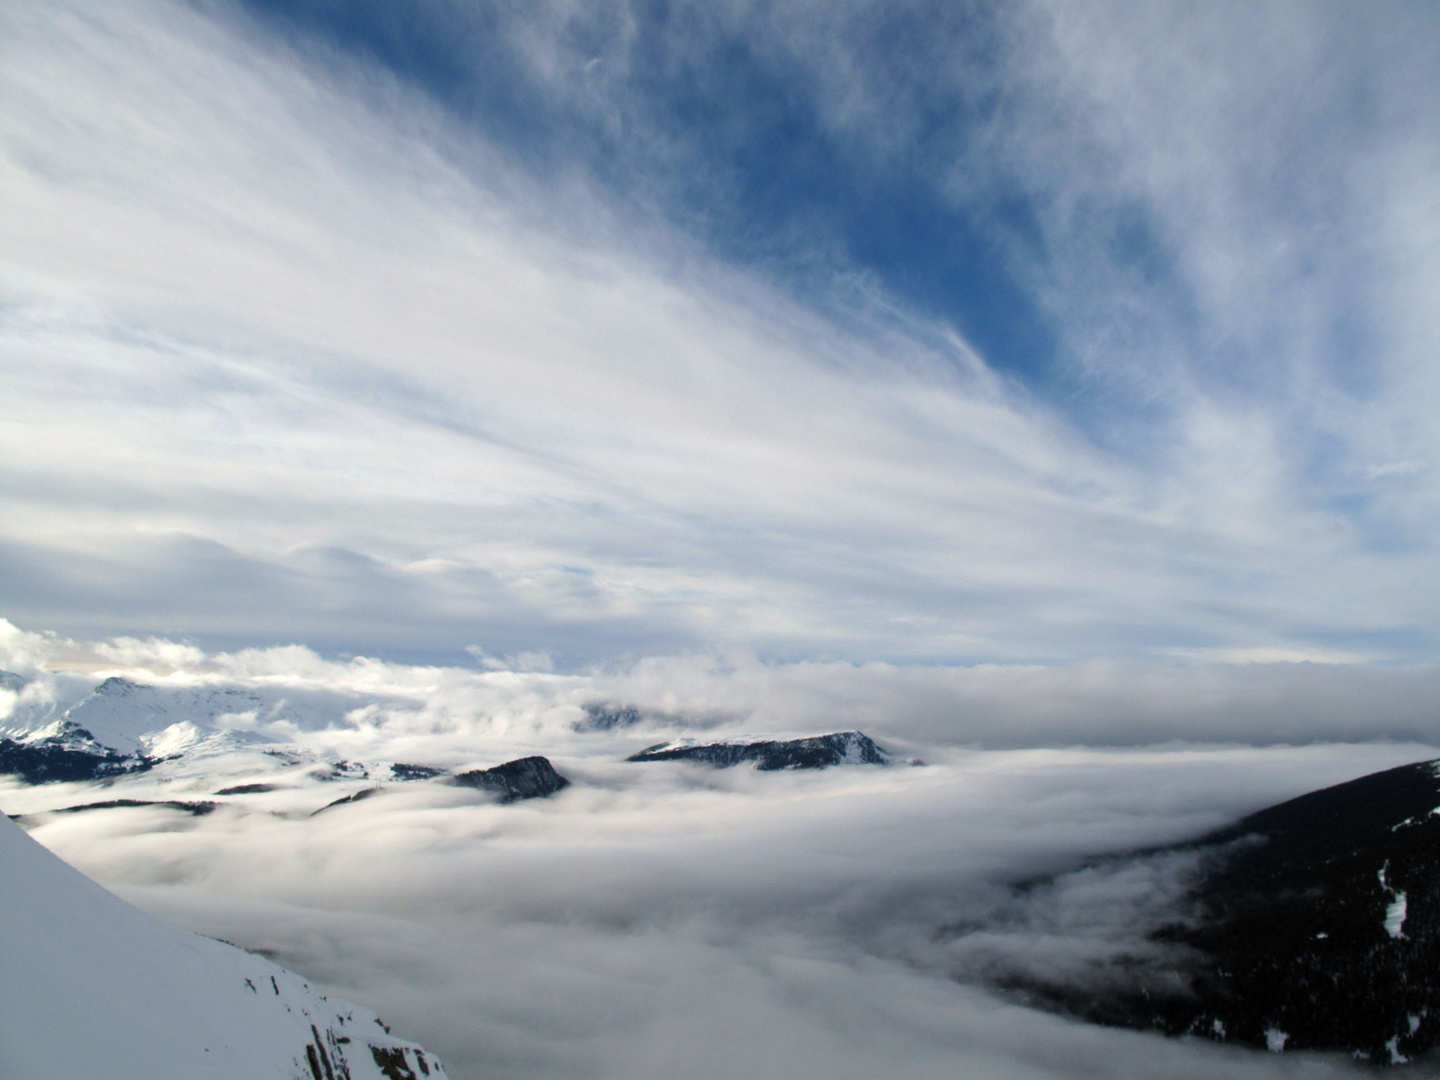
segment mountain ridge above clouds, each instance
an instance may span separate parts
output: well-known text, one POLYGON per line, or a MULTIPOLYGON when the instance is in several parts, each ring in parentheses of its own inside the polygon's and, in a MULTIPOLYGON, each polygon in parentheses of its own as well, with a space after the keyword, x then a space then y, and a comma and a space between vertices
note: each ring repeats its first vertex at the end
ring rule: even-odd
POLYGON ((0 817, 0 1039, 0 1075, 35 1080, 65 1080, 101 1076, 124 1080, 270 1080, 445 1080, 443 1065, 417 1044, 392 1036, 374 1013, 358 1005, 324 996, 295 974, 244 950, 166 925, 127 904, 60 860, 11 822, 0 817))
MULTIPOLYGON (((552 795, 570 784, 546 758, 532 753, 481 768, 461 764, 457 755, 472 755, 476 748, 463 738, 444 745, 445 767, 433 759, 391 760, 398 752, 385 733, 368 742, 360 759, 350 760, 306 737, 353 733, 394 702, 378 696, 324 694, 314 690, 297 702, 289 688, 240 684, 150 684, 113 674, 61 712, 54 699, 36 695, 16 703, 0 725, 0 770, 33 785, 61 781, 95 781, 108 784, 133 775, 158 771, 151 779, 163 784, 182 776, 195 783, 235 779, 209 794, 240 795, 267 794, 280 788, 281 773, 288 773, 290 786, 311 780, 398 781, 440 779, 488 792, 505 802, 552 795)), ((745 762, 760 770, 825 768, 833 765, 890 764, 896 759, 860 731, 801 736, 731 734, 709 741, 677 737, 624 756, 630 762, 681 760, 723 767, 745 762)), ((634 728, 674 728, 685 721, 674 715, 648 717, 633 707, 616 707, 623 723, 565 726, 572 733, 627 737, 642 734, 634 728)), ((21 675, 3 672, 5 689, 20 695, 28 681, 21 675)), ((393 713, 412 712, 419 703, 411 700, 393 713)), ((580 706, 591 721, 600 706, 580 706)))
POLYGON ((987 959, 986 981, 1017 993, 1032 1004, 1102 1024, 1235 1043, 1273 1051, 1338 1051, 1379 1066, 1434 1062, 1440 1037, 1440 875, 1440 760, 1428 760, 1377 772, 1273 805, 1187 843, 1094 861, 1077 872, 1025 884, 1013 909, 998 918, 953 930, 963 952, 968 935, 990 936, 978 951, 994 949, 998 933, 1065 924, 1072 935, 1103 930, 1091 917, 1095 897, 1145 873, 1169 881, 1154 909, 1143 913, 1149 924, 1109 957, 1093 957, 1085 969, 1029 971, 1002 947, 987 959))
POLYGON ((626 758, 632 763, 677 760, 699 762, 723 768, 751 762, 758 771, 819 768, 845 764, 890 765, 893 757, 860 731, 847 731, 816 736, 782 739, 748 736, 736 736, 719 741, 707 742, 686 738, 653 745, 626 758))
MULTIPOLYGON (((379 762, 359 762, 297 741, 307 734, 345 728, 348 713, 367 703, 339 695, 312 693, 296 707, 288 690, 230 685, 151 685, 112 675, 56 717, 55 702, 40 695, 14 709, 0 727, 0 775, 13 775, 29 786, 70 783, 112 785, 126 779, 142 798, 113 798, 44 809, 58 811, 154 806, 185 809, 199 804, 212 809, 216 804, 177 800, 169 793, 177 785, 186 792, 250 796, 347 781, 372 782, 372 772, 387 768, 379 762)), ((448 769, 403 764, 389 767, 390 779, 408 781, 446 775, 448 769)), ((14 693, 24 690, 26 678, 6 671, 5 688, 14 693)), ((355 800, 362 790, 336 800, 330 790, 320 808, 355 800)), ((308 811, 288 804, 280 812, 308 811)))
MULTIPOLYGON (((60 781, 112 781, 124 776, 148 772, 163 762, 196 761, 234 752, 272 752, 283 741, 278 737, 298 730, 285 700, 269 701, 252 690, 231 686, 153 686, 112 675, 79 701, 60 711, 53 696, 20 697, 0 726, 0 772, 17 774, 30 784, 60 781)), ((6 671, 5 689, 20 696, 29 680, 6 671)), ((312 707, 301 714, 317 727, 326 715, 312 707)))

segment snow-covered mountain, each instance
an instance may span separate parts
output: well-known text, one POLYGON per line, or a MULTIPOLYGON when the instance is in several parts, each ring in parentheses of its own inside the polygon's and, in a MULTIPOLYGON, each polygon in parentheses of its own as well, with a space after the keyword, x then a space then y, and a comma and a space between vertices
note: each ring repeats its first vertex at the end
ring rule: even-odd
MULTIPOLYGON (((379 702, 314 694, 308 700, 274 687, 145 685, 120 677, 107 678, 61 712, 52 699, 25 695, 26 679, 2 672, 6 680, 0 689, 20 696, 0 726, 0 775, 14 775, 28 784, 95 781, 109 785, 142 775, 151 788, 181 779, 191 787, 213 781, 204 794, 245 797, 336 780, 363 782, 368 795, 379 781, 407 782, 437 780, 486 791, 505 803, 553 795, 570 784, 546 758, 535 754, 479 769, 421 761, 345 760, 332 753, 317 753, 305 734, 353 730, 350 719, 378 706, 379 702)), ((860 731, 791 738, 733 736, 722 741, 675 740, 650 746, 625 758, 629 762, 690 761, 724 767, 747 763, 762 771, 824 768, 836 765, 891 765, 893 757, 860 731)), ((611 724, 582 724, 579 730, 608 731, 641 725, 646 720, 635 707, 586 707, 586 716, 620 717, 611 724)), ((331 793, 318 806, 336 805, 362 795, 358 787, 339 800, 331 793)), ((112 802, 97 799, 79 808, 112 802)))
POLYGON ((108 678, 66 707, 51 694, 32 694, 24 677, 6 671, 0 690, 12 696, 0 725, 0 773, 19 775, 30 783, 113 779, 124 774, 148 771, 162 761, 191 761, 284 746, 301 733, 343 724, 346 713, 361 703, 333 694, 300 694, 267 688, 264 692, 237 686, 161 686, 140 684, 121 677, 108 678))
POLYGON ((157 756, 180 749, 214 732, 221 717, 267 720, 277 711, 256 693, 235 687, 155 688, 114 676, 102 682, 88 698, 66 711, 64 719, 90 732, 98 742, 126 752, 157 756))
POLYGON ((0 774, 13 774, 32 784, 60 781, 101 780, 149 769, 154 761, 142 755, 127 754, 98 742, 88 731, 63 719, 36 730, 20 734, 18 738, 0 737, 0 774))
MULTIPOLYGON (((24 708, 13 708, 0 729, 0 775, 13 775, 29 784, 95 781, 111 785, 122 779, 140 777, 158 785, 182 778, 192 784, 234 775, 255 777, 248 783, 229 783, 214 794, 233 796, 254 795, 321 782, 446 779, 496 795, 503 803, 553 794, 569 784, 544 757, 532 756, 458 774, 438 765, 380 761, 356 762, 313 751, 295 741, 301 733, 345 729, 347 711, 364 703, 319 695, 297 701, 295 695, 230 686, 153 686, 111 676, 56 717, 52 704, 43 700, 24 708)), ((4 671, 0 690, 23 693, 24 678, 4 671)))
POLYGON ((0 815, 0 1077, 27 1080, 445 1080, 442 1064, 418 1045, 392 1036, 373 1012, 320 994, 300 977, 254 954, 168 926, 133 908, 58 859, 0 815))
POLYGON ((288 732, 319 729, 341 722, 346 712, 362 704, 360 700, 344 699, 332 693, 303 693, 290 689, 200 685, 147 685, 117 676, 105 679, 88 694, 56 715, 57 703, 46 697, 25 698, 24 677, 6 671, 0 687, 21 696, 6 718, 0 721, 0 734, 16 739, 61 730, 66 725, 83 730, 101 744, 128 755, 159 757, 194 749, 209 739, 221 749, 243 742, 272 741, 288 732))

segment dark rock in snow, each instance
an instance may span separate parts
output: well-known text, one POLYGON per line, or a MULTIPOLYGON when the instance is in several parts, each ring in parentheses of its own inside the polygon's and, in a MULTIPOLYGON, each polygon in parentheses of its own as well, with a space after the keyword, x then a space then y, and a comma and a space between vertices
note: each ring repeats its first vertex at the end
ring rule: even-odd
POLYGON ((387 1080, 419 1080, 430 1075, 430 1068, 423 1051, 418 1049, 410 1050, 398 1048, 390 1049, 372 1046, 371 1051, 376 1066, 387 1080), (418 1074, 409 1064, 407 1054, 413 1056, 420 1072, 418 1074))
POLYGON ((547 796, 556 793, 569 785, 569 781, 555 771, 548 759, 542 756, 533 756, 511 761, 489 769, 471 771, 455 776, 455 783, 495 793, 503 803, 547 796))
POLYGON ((1059 986, 1025 985, 1034 1001, 1107 1024, 1194 1035, 1271 1049, 1341 1051, 1380 1065, 1403 1064, 1434 1049, 1440 1034, 1440 762, 1422 762, 1382 772, 1281 803, 1189 844, 1166 850, 1194 850, 1203 854, 1198 875, 1174 922, 1151 937, 1183 947, 1194 960, 1182 972, 1185 993, 1161 997, 1138 989, 1102 995, 1059 986))
POLYGON ((401 781, 422 780, 431 778, 443 774, 446 770, 437 767, 400 763, 395 763, 390 766, 393 778, 401 781))
POLYGON ((278 790, 278 786, 270 783, 250 783, 229 787, 216 791, 215 795, 239 795, 264 793, 278 790))
POLYGON ((892 757, 861 732, 842 732, 793 740, 768 740, 745 743, 731 742, 700 744, 677 742, 659 744, 638 752, 625 760, 633 762, 680 760, 703 762, 718 767, 728 767, 751 761, 758 770, 809 769, 845 764, 889 764, 892 757))
POLYGON ((0 774, 18 774, 26 783, 35 784, 55 782, 97 780, 150 769, 156 762, 141 755, 127 755, 97 742, 89 731, 70 721, 60 721, 46 732, 19 739, 0 738, 0 774))

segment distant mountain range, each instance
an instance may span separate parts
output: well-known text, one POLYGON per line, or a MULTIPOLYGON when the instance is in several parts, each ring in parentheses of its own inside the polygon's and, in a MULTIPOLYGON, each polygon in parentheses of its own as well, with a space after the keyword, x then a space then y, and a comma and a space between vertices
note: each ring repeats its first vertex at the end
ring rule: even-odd
MULTIPOLYGON (((179 1080, 202 1076, 289 1080, 444 1080, 444 1070, 422 1047, 391 1036, 372 1012, 318 995, 304 980, 258 956, 160 924, 106 892, 33 842, 12 821, 0 819, 0 1077, 51 1080, 119 1075, 179 1080)), ((531 755, 484 768, 459 769, 420 762, 356 762, 316 756, 285 736, 341 724, 351 702, 295 701, 284 695, 231 688, 156 687, 110 677, 64 711, 33 702, 12 711, 0 729, 0 771, 31 785, 82 785, 107 794, 37 812, 35 816, 151 809, 204 818, 226 804, 298 818, 339 813, 382 794, 386 784, 441 783, 476 789, 502 805, 553 796, 572 784, 545 756, 531 755), (203 797, 165 797, 198 789, 203 797)), ((888 763, 890 756, 859 732, 805 738, 651 747, 631 760, 699 762, 712 765, 752 764, 762 770, 888 763)), ((0 688, 22 695, 27 681, 12 673, 0 673, 0 688)), ((639 713, 632 709, 594 731, 627 726, 639 713)))
MULTIPOLYGON (((309 756, 284 737, 286 732, 340 725, 345 709, 319 698, 305 700, 237 688, 155 687, 112 676, 99 684, 92 693, 58 715, 41 710, 19 711, 0 728, 0 774, 14 775, 30 784, 87 781, 111 782, 153 770, 169 773, 181 767, 204 774, 204 761, 224 756, 263 755, 262 772, 273 773, 277 762, 290 766, 279 779, 227 785, 213 794, 223 797, 262 795, 316 780, 370 781, 371 787, 325 804, 323 808, 351 803, 376 792, 375 781, 405 782, 435 780, 488 792, 503 804, 553 795, 571 784, 546 757, 534 755, 467 772, 416 762, 350 762, 309 756)), ((890 765, 892 757, 861 732, 845 732, 789 739, 757 738, 701 743, 682 740, 654 745, 627 758, 633 762, 690 761, 721 767, 747 763, 761 770, 810 769, 853 764, 890 765)), ((603 717, 591 730, 623 728, 641 723, 641 713, 633 707, 590 707, 586 715, 603 717)), ((107 800, 69 808, 73 810, 139 804, 136 800, 107 800)), ((22 676, 0 672, 5 687, 17 692, 26 684, 22 676)))

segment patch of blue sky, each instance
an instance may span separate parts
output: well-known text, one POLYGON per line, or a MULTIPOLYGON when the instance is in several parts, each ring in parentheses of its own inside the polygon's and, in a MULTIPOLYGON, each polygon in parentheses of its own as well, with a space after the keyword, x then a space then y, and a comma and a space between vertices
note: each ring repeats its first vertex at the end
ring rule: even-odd
MULTIPOLYGON (((1015 276, 1000 245, 1018 237, 1037 251, 1041 232, 1025 193, 1010 191, 959 202, 945 193, 945 172, 971 126, 987 120, 995 105, 905 75, 916 52, 955 47, 957 34, 970 34, 977 43, 964 51, 966 63, 993 62, 984 13, 938 19, 929 7, 878 13, 866 24, 883 46, 871 52, 895 68, 881 77, 898 81, 907 140, 903 154, 878 156, 826 117, 811 74, 778 47, 754 39, 759 29, 663 3, 628 7, 629 23, 601 5, 555 29, 538 13, 531 27, 495 6, 395 5, 360 2, 245 0, 245 8, 287 36, 308 38, 371 62, 416 86, 544 179, 579 169, 621 201, 660 213, 723 260, 760 271, 795 294, 826 306, 845 301, 836 284, 857 275, 916 313, 954 325, 994 368, 1065 401, 1054 320, 1015 276), (562 72, 544 83, 516 41, 530 31, 551 33, 562 72)), ((1123 241, 1137 250, 1148 241, 1134 225, 1123 241)))

